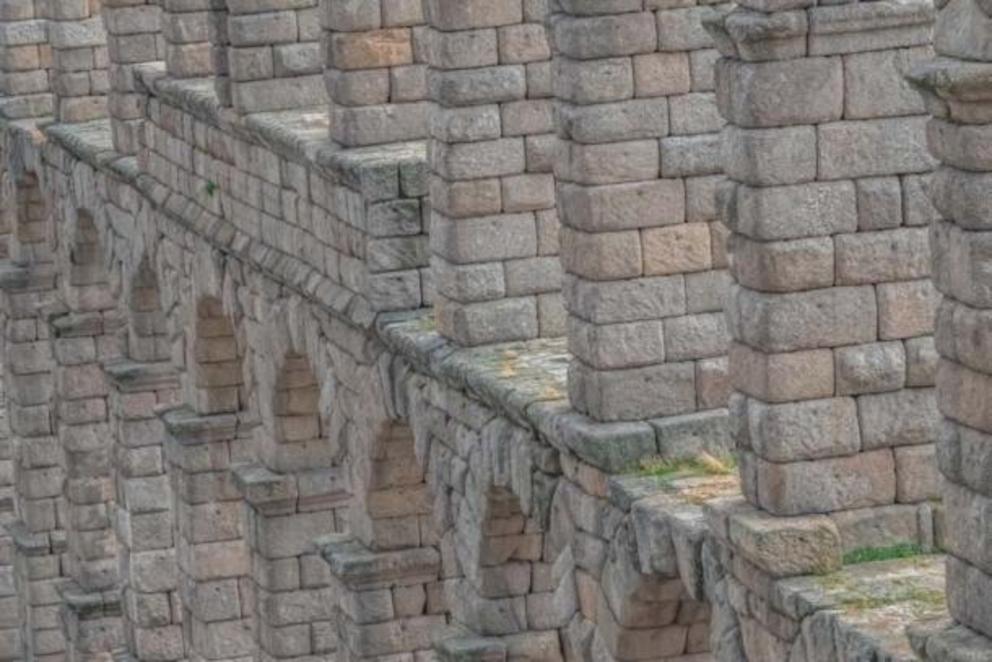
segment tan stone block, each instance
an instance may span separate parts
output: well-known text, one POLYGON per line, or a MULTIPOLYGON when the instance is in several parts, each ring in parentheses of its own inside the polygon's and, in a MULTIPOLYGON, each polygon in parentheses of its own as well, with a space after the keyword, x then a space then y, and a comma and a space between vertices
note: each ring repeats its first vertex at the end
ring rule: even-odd
POLYGON ((806 574, 819 574, 839 568, 841 561, 841 537, 837 528, 829 518, 822 516, 799 517, 791 518, 775 517, 760 511, 754 511, 732 515, 729 521, 729 533, 732 544, 749 561, 775 577, 785 577, 806 574))
POLYGON ((897 500, 901 503, 916 503, 940 498, 940 478, 937 468, 934 443, 925 445, 901 447, 894 449, 894 453, 896 464, 897 486, 897 500))
POLYGON ((644 270, 647 275, 666 275, 706 270, 712 267, 712 255, 710 229, 708 223, 689 223, 642 230, 644 270))
POLYGON ((361 69, 387 67, 413 63, 413 54, 410 30, 405 28, 389 29, 356 33, 331 33, 328 56, 333 67, 341 69, 361 69))
POLYGON ((915 337, 933 333, 938 294, 929 279, 892 283, 884 283, 877 286, 879 322, 879 338, 884 339, 899 339, 915 337))
POLYGON ((950 419, 985 432, 992 432, 992 409, 988 403, 988 396, 992 391, 992 376, 971 370, 959 364, 943 359, 939 365, 937 376, 937 387, 938 405, 941 412, 950 419))
POLYGON ((774 514, 783 516, 831 512, 837 510, 893 504, 896 496, 895 462, 890 449, 881 449, 844 457, 783 464, 771 463, 755 457, 758 486, 758 496, 761 507, 774 514))
POLYGON ((733 256, 732 273, 739 284, 752 289, 773 292, 787 292, 829 287, 834 284, 834 242, 830 237, 801 239, 790 241, 754 241, 742 235, 732 235, 728 244, 729 253, 733 256))
POLYGON ((561 232, 562 248, 561 256, 564 269, 570 273, 594 280, 619 280, 633 278, 642 275, 642 247, 639 233, 635 231, 587 233, 563 227, 561 232))
POLYGON ((634 70, 635 92, 636 97, 666 96, 689 93, 691 85, 688 53, 650 53, 637 55, 633 57, 634 70))
POLYGON ((722 408, 727 406, 732 389, 728 372, 728 361, 726 357, 719 357, 701 360, 696 363, 696 379, 697 405, 700 410, 722 408))
POLYGON ((743 344, 731 343, 729 357, 730 377, 735 389, 753 397, 769 402, 783 402, 830 397, 834 392, 834 361, 832 352, 828 349, 769 354, 757 351, 743 344))

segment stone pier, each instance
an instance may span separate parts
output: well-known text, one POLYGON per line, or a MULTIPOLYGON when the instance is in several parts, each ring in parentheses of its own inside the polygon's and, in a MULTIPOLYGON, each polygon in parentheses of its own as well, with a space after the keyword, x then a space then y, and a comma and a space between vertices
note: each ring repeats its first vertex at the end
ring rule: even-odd
POLYGON ((330 106, 331 138, 345 146, 360 146, 422 139, 427 136, 429 111, 427 79, 428 33, 423 3, 419 0, 382 0, 361 3, 321 0, 321 15, 325 32, 325 79, 330 106))
POLYGON ((550 54, 539 3, 504 0, 493 1, 429 0, 426 4, 430 30, 428 88, 435 109, 430 119, 431 248, 437 323, 441 334, 465 346, 560 335, 562 324, 554 180, 550 173, 553 143, 544 136, 552 130, 550 54))
POLYGON ((554 80, 560 144, 555 170, 563 228, 561 233, 569 348, 574 356, 569 375, 569 396, 574 408, 599 421, 638 420, 678 415, 725 406, 726 332, 720 292, 726 285, 724 233, 713 212, 713 196, 721 171, 717 133, 723 125, 712 90, 712 42, 702 28, 701 17, 720 10, 709 7, 631 11, 625 2, 597 7, 583 3, 561 3, 567 10, 552 17, 552 36, 556 51, 554 80))
MULTIPOLYGON (((806 3, 777 4, 754 0, 707 24, 723 55, 716 65, 717 99, 728 125, 722 136, 723 165, 731 182, 717 194, 722 217, 731 234, 728 243, 732 276, 727 313, 730 332, 731 427, 738 453, 744 501, 723 503, 711 509, 711 526, 722 547, 728 603, 738 620, 746 659, 801 659, 822 644, 807 627, 806 615, 772 602, 776 580, 835 571, 852 552, 902 544, 934 549, 934 499, 938 494, 933 445, 938 433, 934 388, 935 363, 932 336, 936 294, 931 283, 927 224, 937 217, 925 194, 926 178, 934 164, 926 149, 924 102, 903 77, 910 66, 928 58, 933 9, 928 3, 870 3, 808 7, 806 3)), ((838 659, 851 659, 841 643, 838 659)))
POLYGON ((987 654, 992 636, 992 621, 987 598, 992 582, 992 561, 988 549, 990 532, 989 507, 992 502, 987 476, 992 429, 989 402, 992 367, 986 349, 992 325, 992 299, 989 288, 987 247, 992 239, 992 221, 987 204, 992 163, 983 146, 992 128, 992 55, 986 42, 992 31, 992 19, 984 6, 968 1, 947 3, 939 12, 933 39, 937 58, 914 69, 909 78, 925 94, 932 117, 926 129, 931 154, 940 162, 930 193, 942 220, 932 225, 930 235, 933 252, 933 281, 941 296, 937 318, 936 347, 940 357, 937 379, 938 404, 943 417, 936 458, 944 479, 942 493, 946 513, 947 595, 949 614, 959 625, 939 634, 918 649, 928 660, 962 660, 987 654))

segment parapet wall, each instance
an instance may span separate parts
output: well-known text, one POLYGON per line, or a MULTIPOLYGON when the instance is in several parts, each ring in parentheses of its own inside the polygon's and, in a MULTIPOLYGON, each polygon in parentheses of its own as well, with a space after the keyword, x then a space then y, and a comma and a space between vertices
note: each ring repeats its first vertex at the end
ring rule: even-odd
POLYGON ((979 339, 954 311, 984 301, 955 270, 933 279, 946 297, 935 346, 931 241, 938 269, 964 252, 944 218, 980 218, 981 206, 954 207, 952 192, 985 191, 944 167, 928 200, 934 157, 970 173, 983 163, 950 156, 939 146, 953 137, 925 119, 957 86, 926 103, 904 78, 931 59, 931 4, 879 2, 825 6, 508 0, 103 1, 0 6, 1 313, 4 402, 0 438, 0 660, 318 660, 404 662, 471 660, 725 662, 897 659, 910 647, 943 662, 989 648, 975 632, 929 625, 905 639, 902 626, 945 615, 939 557, 912 558, 906 566, 850 566, 851 554, 910 547, 915 555, 950 550, 951 616, 978 631, 987 624, 963 576, 982 581, 985 561, 962 524, 984 499, 962 453, 980 459, 979 339), (858 598, 858 583, 892 591, 892 604, 858 598), (949 516, 941 503, 936 455, 950 486, 949 516), (942 440, 938 401, 958 434, 942 440))

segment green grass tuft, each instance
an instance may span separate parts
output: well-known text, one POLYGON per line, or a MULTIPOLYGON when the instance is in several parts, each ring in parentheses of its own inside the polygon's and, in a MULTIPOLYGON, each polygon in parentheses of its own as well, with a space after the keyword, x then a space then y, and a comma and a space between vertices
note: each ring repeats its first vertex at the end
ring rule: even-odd
POLYGON ((924 554, 924 552, 919 545, 907 543, 903 543, 887 547, 867 548, 856 549, 844 555, 843 560, 843 565, 849 565, 879 561, 892 560, 912 557, 924 554))
POLYGON ((640 474, 665 480, 672 480, 690 477, 730 475, 736 471, 736 460, 732 457, 716 457, 705 452, 696 457, 679 459, 650 458, 642 461, 640 474))

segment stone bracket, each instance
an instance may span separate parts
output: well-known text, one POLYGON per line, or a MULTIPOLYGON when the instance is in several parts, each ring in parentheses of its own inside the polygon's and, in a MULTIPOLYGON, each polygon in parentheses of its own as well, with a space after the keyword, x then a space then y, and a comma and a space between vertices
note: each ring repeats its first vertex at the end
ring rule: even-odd
POLYGON ((144 363, 125 360, 113 360, 104 364, 104 371, 111 385, 122 392, 131 393, 177 388, 179 384, 178 373, 172 365, 166 362, 156 363, 144 363))
POLYGON ((240 426, 238 416, 231 414, 201 416, 188 407, 182 406, 167 409, 159 413, 169 437, 181 445, 193 445, 222 440, 229 440, 235 437, 240 426))
POLYGON ((420 584, 436 580, 440 569, 440 555, 435 548, 421 547, 398 551, 384 552, 372 551, 347 534, 336 534, 316 540, 316 544, 326 562, 330 565, 332 574, 351 590, 364 591, 397 586, 420 584))

